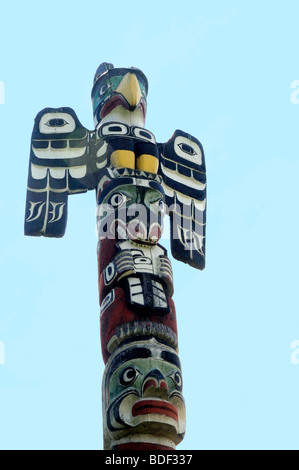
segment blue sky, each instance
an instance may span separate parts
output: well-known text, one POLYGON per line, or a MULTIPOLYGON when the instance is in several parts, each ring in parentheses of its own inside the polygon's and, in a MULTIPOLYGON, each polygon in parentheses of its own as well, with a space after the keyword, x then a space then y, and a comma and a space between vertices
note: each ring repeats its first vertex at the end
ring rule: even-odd
MULTIPOLYGON (((97 279, 94 193, 70 198, 67 234, 60 240, 27 238, 22 235, 30 141, 35 115, 45 107, 70 106, 75 110, 82 124, 91 129, 93 125, 90 92, 95 71, 101 62, 108 61, 117 66, 142 68, 149 81, 147 128, 153 132, 160 143, 168 140, 176 128, 191 133, 201 141, 205 149, 208 181, 207 267, 202 273, 173 260, 176 305, 187 414, 187 434, 178 449, 299 449, 298 429, 299 345, 298 285, 298 241, 299 107, 294 94, 299 85, 298 52, 298 2, 290 0, 284 2, 220 0, 129 2, 107 2, 86 0, 83 4, 54 0, 44 5, 30 1, 4 2, 1 7, 0 98, 0 147, 2 178, 0 189, 1 238, 0 252, 1 286, 0 309, 0 449, 102 449, 101 384, 103 365, 100 349, 97 279)), ((163 243, 168 248, 167 236, 163 243)))

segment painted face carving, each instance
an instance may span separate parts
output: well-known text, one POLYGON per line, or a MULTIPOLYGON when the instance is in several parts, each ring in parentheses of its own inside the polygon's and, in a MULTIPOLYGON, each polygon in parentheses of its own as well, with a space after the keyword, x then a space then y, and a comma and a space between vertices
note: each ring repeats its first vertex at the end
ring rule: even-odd
POLYGON ((100 240, 107 238, 122 240, 126 239, 147 244, 156 244, 161 237, 163 229, 164 207, 164 192, 161 185, 156 181, 150 181, 142 177, 136 178, 127 177, 114 180, 107 188, 103 190, 99 198, 98 225, 98 235, 100 240))
POLYGON ((182 394, 182 380, 180 362, 178 357, 174 350, 160 343, 154 339, 150 340, 132 343, 117 350, 114 355, 110 357, 106 367, 103 383, 103 409, 105 422, 104 429, 105 448, 110 448, 117 444, 132 441, 149 443, 159 436, 159 441, 173 449, 183 438, 185 431, 185 406, 182 394))

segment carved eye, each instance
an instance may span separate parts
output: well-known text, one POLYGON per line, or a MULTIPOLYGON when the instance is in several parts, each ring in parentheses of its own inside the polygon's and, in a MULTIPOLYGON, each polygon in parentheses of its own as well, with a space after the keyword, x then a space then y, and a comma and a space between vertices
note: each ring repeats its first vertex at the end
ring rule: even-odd
POLYGON ((110 202, 111 205, 116 208, 121 206, 124 205, 127 200, 127 198, 124 194, 120 193, 116 193, 111 197, 110 202))
POLYGON ((179 145, 178 143, 179 148, 185 153, 192 156, 197 155, 197 153, 194 149, 194 148, 189 145, 185 143, 180 143, 179 145))
POLYGON ((49 120, 44 124, 50 127, 61 127, 65 126, 69 124, 65 119, 59 118, 53 118, 49 120))
POLYGON ((109 89, 111 85, 108 82, 103 85, 102 86, 99 91, 99 96, 103 96, 109 89))
POLYGON ((169 377, 173 380, 173 381, 177 389, 181 391, 183 386, 182 377, 180 373, 180 372, 176 371, 178 372, 176 372, 169 377))
POLYGON ((137 370, 133 367, 127 367, 122 373, 120 379, 120 384, 123 386, 128 386, 133 384, 139 374, 137 370))
POLYGON ((69 113, 65 112, 47 112, 41 116, 39 124, 39 131, 43 134, 64 134, 73 132, 76 128, 76 123, 74 118, 69 113))

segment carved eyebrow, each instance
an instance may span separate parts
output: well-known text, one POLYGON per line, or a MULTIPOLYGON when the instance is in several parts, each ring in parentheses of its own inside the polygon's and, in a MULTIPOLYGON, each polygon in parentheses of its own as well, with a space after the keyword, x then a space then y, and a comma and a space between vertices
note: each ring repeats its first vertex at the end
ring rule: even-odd
POLYGON ((164 190, 164 188, 156 181, 149 181, 149 184, 150 188, 151 188, 158 191, 159 192, 164 196, 165 195, 164 190))
POLYGON ((142 359, 151 357, 151 350, 147 348, 141 347, 134 347, 130 349, 125 351, 120 352, 113 360, 110 365, 108 373, 107 372, 106 382, 108 381, 113 373, 120 365, 124 364, 129 361, 136 359, 142 359))
POLYGON ((181 364, 179 359, 177 355, 168 351, 162 351, 161 356, 161 358, 170 363, 176 366, 180 369, 181 369, 181 364))

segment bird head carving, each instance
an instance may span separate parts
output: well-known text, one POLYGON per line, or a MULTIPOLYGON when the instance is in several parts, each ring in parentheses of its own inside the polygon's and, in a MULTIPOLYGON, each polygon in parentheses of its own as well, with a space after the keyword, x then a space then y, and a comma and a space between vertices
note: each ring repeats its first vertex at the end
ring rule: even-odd
POLYGON ((133 67, 129 68, 114 68, 113 64, 103 63, 98 67, 94 80, 92 95, 94 119, 96 126, 100 123, 114 120, 143 127, 145 123, 146 111, 146 101, 148 89, 148 82, 146 77, 141 70, 133 67))

